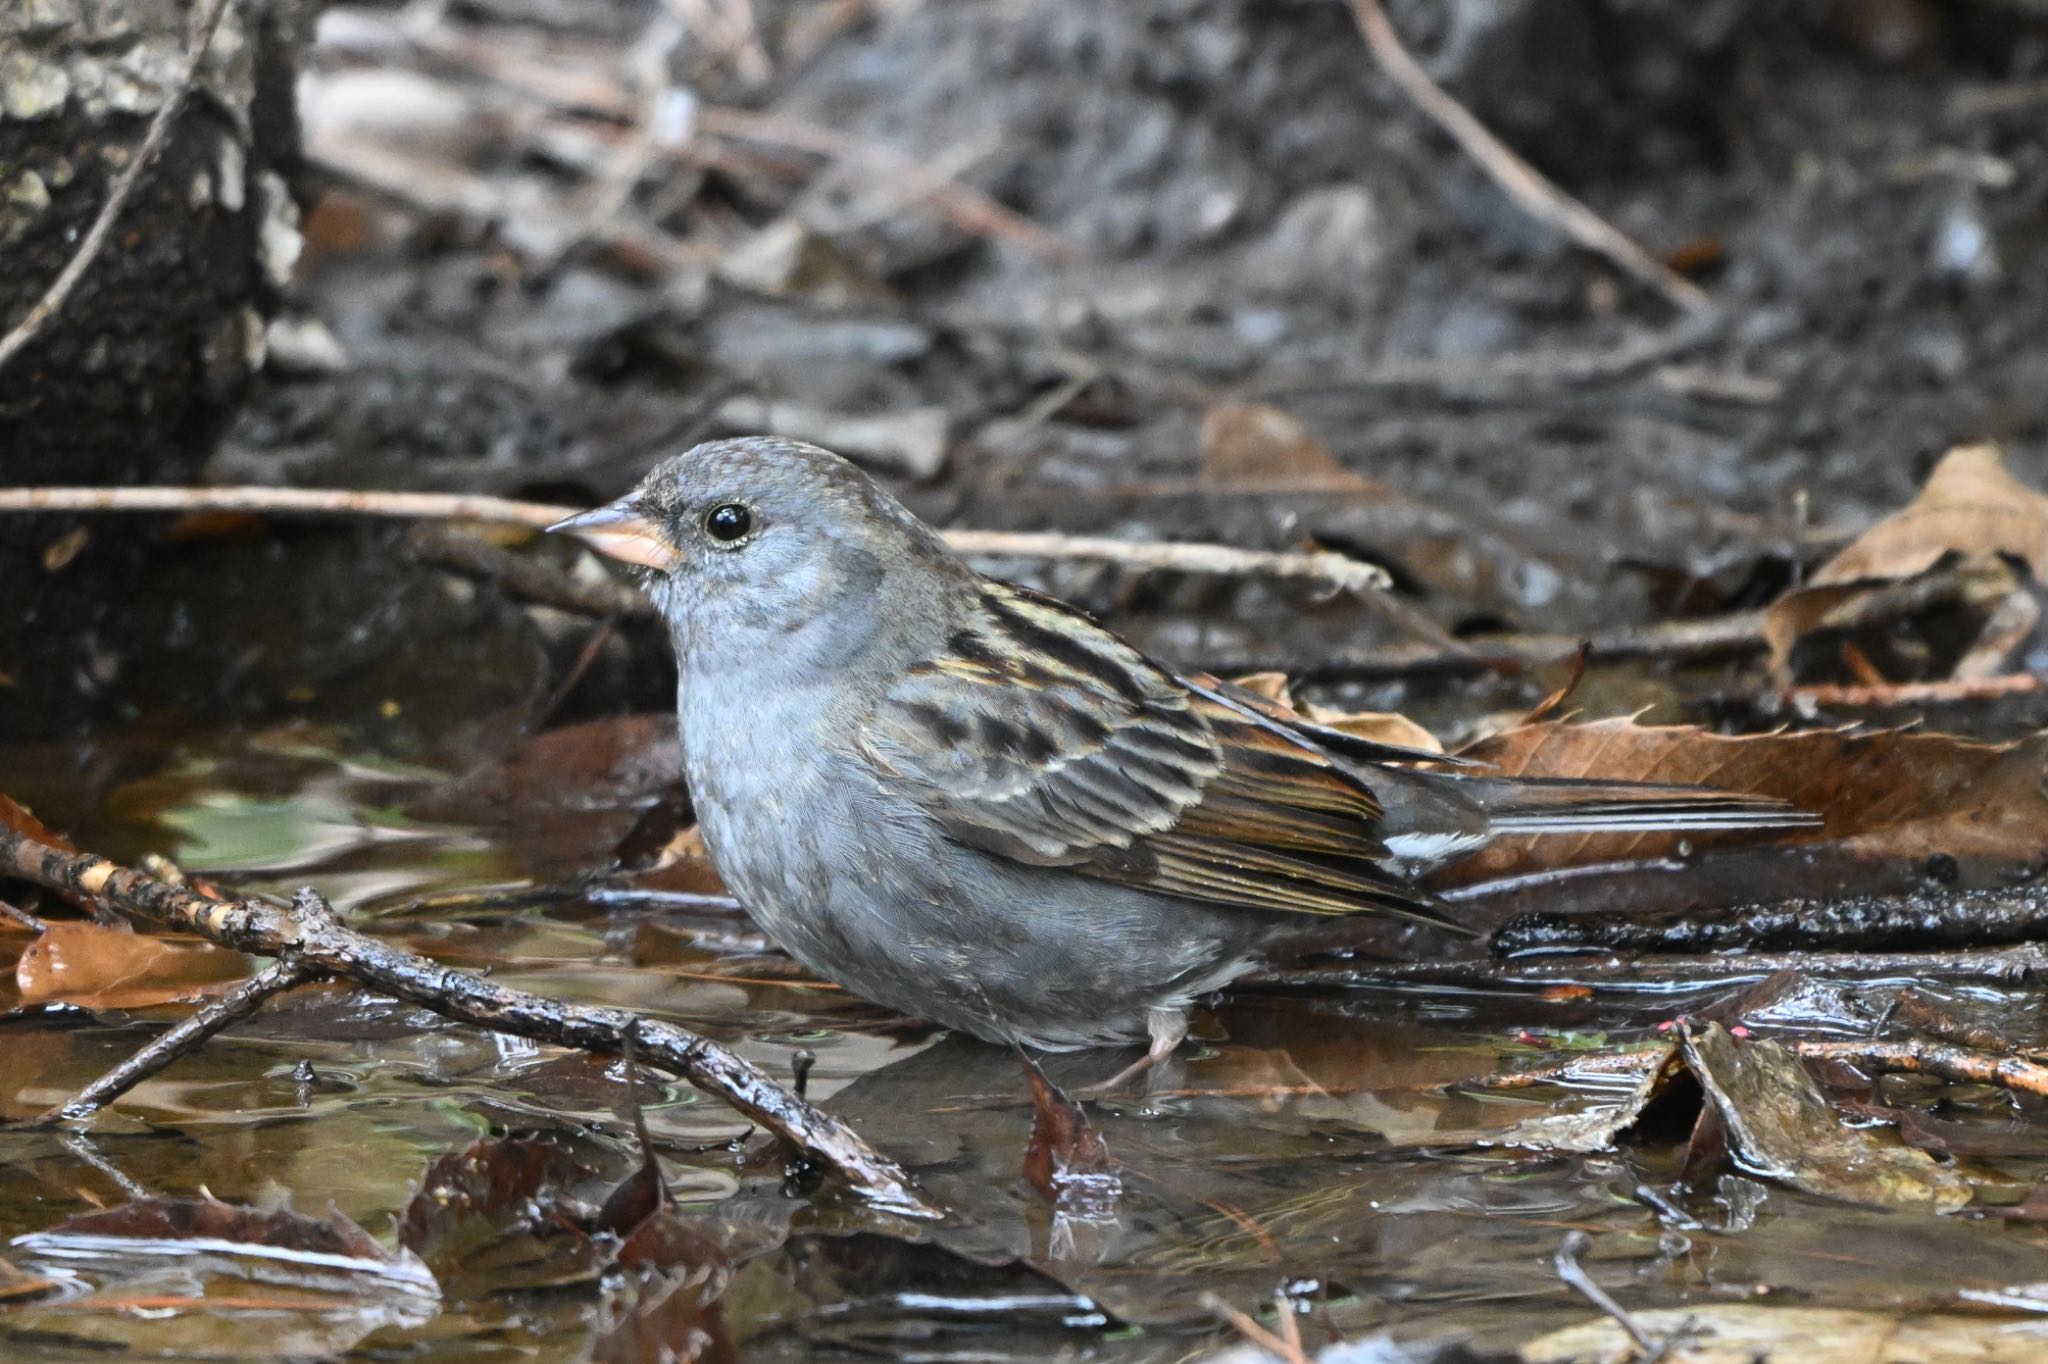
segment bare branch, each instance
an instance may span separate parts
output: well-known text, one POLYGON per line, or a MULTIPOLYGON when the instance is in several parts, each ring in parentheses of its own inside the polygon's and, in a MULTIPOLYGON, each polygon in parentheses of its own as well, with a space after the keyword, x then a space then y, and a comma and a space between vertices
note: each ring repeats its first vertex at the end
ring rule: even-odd
POLYGON ((295 958, 304 969, 353 981, 372 990, 415 1003, 455 1021, 599 1055, 620 1055, 633 1032, 638 1060, 687 1080, 831 1167, 879 1207, 906 1216, 937 1217, 942 1211, 917 1189, 906 1171, 843 1122, 797 1098, 757 1067, 714 1042, 668 1023, 637 1020, 625 1010, 573 1005, 505 987, 360 933, 344 925, 320 896, 303 890, 289 909, 257 899, 217 900, 90 855, 65 852, 0 828, 0 872, 58 890, 81 894, 152 922, 194 934, 235 950, 279 958, 295 958))
POLYGON ((229 993, 213 1001, 173 1027, 81 1089, 74 1097, 43 1115, 42 1123, 84 1120, 183 1056, 193 1053, 210 1038, 235 1023, 254 1015, 266 1001, 313 979, 320 973, 308 968, 294 956, 285 956, 229 993))

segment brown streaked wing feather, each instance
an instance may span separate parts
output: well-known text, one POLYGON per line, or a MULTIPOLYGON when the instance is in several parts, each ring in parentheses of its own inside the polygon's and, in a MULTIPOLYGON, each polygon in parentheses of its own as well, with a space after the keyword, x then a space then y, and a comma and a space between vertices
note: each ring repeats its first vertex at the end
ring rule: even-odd
POLYGON ((1217 743, 1173 677, 1091 622, 1017 591, 990 584, 974 622, 951 636, 947 656, 909 672, 880 703, 860 737, 867 754, 910 784, 952 837, 973 846, 1039 865, 1078 865, 1098 848, 1126 848, 1138 837, 1172 828, 1222 766, 1217 743))
POLYGON ((1318 914, 1382 911, 1441 923, 1428 897, 1386 870, 1374 826, 1383 811, 1369 789, 1320 749, 1270 718, 1185 684, 1077 611, 1038 595, 991 582, 973 624, 952 636, 947 656, 909 672, 875 709, 859 740, 870 757, 908 783, 951 838, 1032 865, 1052 865, 1189 900, 1318 914))

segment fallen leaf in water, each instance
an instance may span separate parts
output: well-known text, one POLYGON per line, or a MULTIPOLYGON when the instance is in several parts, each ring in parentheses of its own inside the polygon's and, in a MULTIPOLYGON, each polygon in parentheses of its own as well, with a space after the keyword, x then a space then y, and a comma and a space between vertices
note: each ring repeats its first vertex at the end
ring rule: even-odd
POLYGON ((62 1003, 92 1010, 130 1009, 201 1000, 224 992, 249 975, 250 959, 196 937, 145 934, 89 922, 54 921, 24 949, 14 971, 22 1004, 62 1003))
POLYGON ((1813 653, 1826 673, 1803 680, 1829 680, 1844 648, 1856 650, 1848 661, 1889 652, 1887 636, 1919 613, 1904 603, 1877 627, 1857 621, 1857 608, 1886 586, 1917 578, 1951 562, 1959 565, 1961 598, 1938 601, 1914 633, 1949 663, 1916 659, 1910 677, 1899 667, 1893 682, 1954 675, 1983 675, 2020 649, 2039 623, 2040 609, 2007 559, 2025 566, 2036 582, 2048 579, 2048 498, 2008 474, 1997 446, 1978 444, 1955 447, 1941 459, 1914 500, 1864 533, 1816 571, 1807 584, 1786 593, 1768 609, 1764 630, 1775 671, 1789 681, 1798 650, 1802 659, 1813 653), (1971 659, 1967 674, 1953 666, 1956 657, 1971 659))
MULTIPOLYGON (((63 852, 76 852, 77 848, 64 834, 51 828, 38 819, 30 809, 0 791, 0 829, 4 829, 63 852)), ((87 913, 94 912, 89 898, 65 892, 56 892, 87 913)), ((25 930, 27 926, 12 918, 0 918, 0 932, 25 930)))
POLYGON ((398 1243, 428 1265, 446 1295, 460 1299, 583 1282, 597 1277, 611 1258, 578 1226, 565 1208, 569 1188, 588 1173, 560 1146, 542 1139, 482 1139, 432 1162, 400 1216, 398 1243))
POLYGON ((1084 1216, 1104 1215, 1113 1210, 1123 1188, 1119 1168, 1099 1130, 1091 1124, 1082 1108, 1046 1078, 1038 1067, 1025 1060, 1024 1069, 1031 1089, 1034 1111, 1033 1126, 1021 1172, 1028 1185, 1058 1209, 1084 1216))
MULTIPOLYGON (((2038 1321, 2004 1321, 1960 1313, 1926 1314, 1697 1302, 1685 1307, 1632 1312, 1632 1319, 1652 1340, 1673 1342, 1661 1364, 1759 1364, 1764 1361, 1805 1364, 1924 1364, 1937 1360, 1968 1361, 1972 1364, 2034 1364, 2048 1349, 2048 1335, 2038 1321)), ((1548 1333, 1520 1348, 1521 1364, 1622 1364, 1643 1359, 1643 1354, 1617 1324, 1604 1317, 1548 1333)))
POLYGON ((1926 1212, 1952 1212, 1965 1206, 1973 1199, 1970 1182, 1923 1151, 1887 1139, 1872 1129, 1850 1126, 1832 1108, 1795 1054, 1770 1041, 1739 1042, 1717 1023, 1681 1029, 1685 1060, 1724 1124, 1730 1152, 1746 1171, 1822 1197, 1877 1207, 1926 1212))
POLYGON ((1507 1130, 1477 1138, 1478 1145, 1500 1145, 1541 1150, 1590 1153, 1611 1150, 1620 1134, 1634 1126, 1651 1103, 1664 1093, 1671 1080, 1684 1072, 1674 1043, 1660 1060, 1647 1065, 1631 1089, 1617 1095, 1596 1097, 1522 1120, 1507 1130))
POLYGON ((595 1364, 735 1364, 739 1357, 726 1329, 719 1303, 731 1276, 727 1267, 721 1263, 705 1265, 683 1274, 662 1273, 632 1277, 606 1301, 587 1356, 595 1364))
POLYGON ((1219 403, 1205 412, 1200 434, 1202 482, 1217 487, 1269 490, 1343 490, 1391 500, 1391 490, 1346 468, 1304 424, 1282 409, 1258 403, 1219 403))
POLYGON ((610 865, 616 851, 649 809, 682 779, 682 758, 672 713, 609 717, 566 726, 524 739, 501 759, 430 794, 410 811, 417 818, 480 826, 520 856, 528 873, 542 880, 560 879, 610 865))
POLYGON ((0 792, 0 827, 64 852, 77 852, 76 847, 67 837, 43 824, 28 808, 0 792))
POLYGON ((1621 718, 1581 724, 1550 723, 1520 727, 1482 741, 1460 754, 1492 765, 1502 775, 1636 780, 1710 786, 1734 792, 1774 796, 1824 818, 1818 827, 1773 831, 1598 833, 1503 839, 1442 873, 1443 885, 1464 884, 1539 870, 1676 856, 1683 847, 1693 850, 1772 842, 1829 845, 1858 859, 1898 858, 1920 863, 1937 854, 2031 864, 2048 844, 2048 798, 2041 790, 2048 734, 1998 746, 1942 734, 1900 731, 1856 732, 1837 730, 1730 737, 1689 726, 1643 726, 1621 718))
POLYGON ((438 1299, 438 1289, 428 1268, 407 1250, 389 1252, 359 1226, 336 1211, 321 1219, 286 1210, 265 1210, 205 1198, 148 1198, 67 1219, 53 1228, 15 1238, 14 1245, 34 1255, 114 1271, 143 1262, 169 1260, 256 1281, 332 1292, 389 1294, 438 1299))

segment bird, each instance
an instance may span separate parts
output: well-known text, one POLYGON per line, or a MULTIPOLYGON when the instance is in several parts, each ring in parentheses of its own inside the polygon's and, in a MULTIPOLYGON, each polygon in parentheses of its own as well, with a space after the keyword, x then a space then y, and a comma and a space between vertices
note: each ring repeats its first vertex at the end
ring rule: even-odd
POLYGON ((1157 662, 1078 608, 982 574, 874 480, 844 458, 808 442, 758 436, 706 442, 659 462, 627 496, 549 527, 639 570, 674 646, 683 769, 711 865, 762 928, 799 963, 877 1004, 1000 1044, 1053 1052, 1142 1043, 1147 1049, 1110 1087, 1170 1056, 1186 1036, 1192 1002, 1265 964, 1277 941, 1309 916, 1380 915, 1469 932, 1416 878, 1503 835, 1760 828, 1811 823, 1811 817, 1776 799, 1689 786, 1494 775, 1455 757, 1351 736, 1220 679, 1157 662))

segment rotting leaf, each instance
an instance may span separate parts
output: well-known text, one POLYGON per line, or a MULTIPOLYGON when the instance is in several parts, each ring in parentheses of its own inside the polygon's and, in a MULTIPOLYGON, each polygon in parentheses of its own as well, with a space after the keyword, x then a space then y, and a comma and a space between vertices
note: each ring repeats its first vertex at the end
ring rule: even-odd
POLYGON ((588 1358, 596 1364, 735 1364, 739 1357, 724 1324, 719 1301, 730 1279, 729 1271, 723 1263, 703 1266, 685 1274, 660 1273, 631 1277, 605 1304, 602 1321, 592 1338, 588 1358))
POLYGON ((1023 1064, 1032 1095, 1035 1117, 1021 1172, 1027 1183, 1057 1209, 1079 1216, 1097 1216, 1112 1211, 1123 1190, 1119 1167, 1101 1133, 1088 1119, 1083 1109, 1044 1076, 1037 1066, 1026 1060, 1023 1064))
POLYGON ((24 950, 14 970, 22 1004, 64 1003, 96 1011, 139 1008, 199 1000, 222 993, 249 974, 249 958, 196 937, 134 933, 124 928, 80 921, 53 921, 24 950))
POLYGON ((429 795, 411 811, 418 818, 479 826, 491 830, 504 847, 518 851, 531 874, 541 877, 572 875, 606 863, 642 817, 643 810, 682 779, 681 751, 672 714, 644 714, 609 717, 561 727, 523 740, 502 759, 429 795))
POLYGON ((460 1299, 588 1281, 601 1272, 610 1259, 566 1210, 569 1188, 586 1173, 564 1148, 546 1140, 484 1138, 432 1162, 400 1217, 398 1243, 429 1266, 447 1296, 460 1299))
POLYGON ((1938 733, 1832 730, 1731 737, 1688 726, 1642 726, 1624 718, 1580 724, 1547 723, 1513 729, 1473 746, 1460 755, 1492 764, 1501 775, 1642 780, 1705 785, 1736 792, 1775 796, 1825 819, 1815 828, 1714 833, 1615 833, 1502 839, 1446 871, 1442 884, 1464 884, 1539 870, 1676 856, 1683 845, 1691 851, 1772 842, 1831 845, 1854 858, 1924 861, 1935 855, 2030 865, 2048 845, 2048 798, 2041 789, 2048 734, 1996 746, 1938 733))
POLYGON ((68 1219, 52 1228, 14 1238, 14 1245, 36 1256, 109 1268, 171 1259, 260 1282, 346 1293, 391 1292, 430 1300, 440 1295, 432 1273, 409 1249, 392 1253, 338 1211, 323 1219, 285 1210, 265 1210, 205 1198, 149 1198, 68 1219))
POLYGON ((1971 1202, 1972 1187, 1960 1174, 1921 1151, 1883 1138, 1870 1129, 1849 1126, 1836 1113, 1795 1055, 1769 1040, 1740 1043, 1717 1023, 1698 1028, 1687 1023, 1681 1029, 1685 1060, 1724 1123, 1730 1152, 1745 1170, 1822 1197, 1883 1208, 1928 1212, 1952 1212, 1971 1202))

